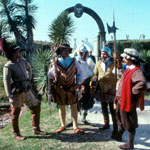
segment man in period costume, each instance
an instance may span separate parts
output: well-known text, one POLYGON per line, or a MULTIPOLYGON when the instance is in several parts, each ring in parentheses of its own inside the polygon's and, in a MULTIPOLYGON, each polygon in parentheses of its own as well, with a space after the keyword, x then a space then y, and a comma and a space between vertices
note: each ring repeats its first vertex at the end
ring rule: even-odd
POLYGON ((90 88, 89 84, 91 79, 91 77, 93 74, 93 70, 95 66, 95 64, 92 59, 93 58, 88 57, 88 51, 86 47, 85 46, 81 46, 79 50, 79 56, 77 57, 76 58, 79 63, 81 68, 80 77, 80 82, 81 84, 79 89, 80 89, 81 94, 81 98, 79 100, 80 107, 83 111, 83 116, 82 121, 84 124, 88 124, 88 121, 87 123, 86 119, 88 113, 88 110, 93 107, 94 103, 94 98, 91 94, 90 92, 90 88))
MULTIPOLYGON (((83 44, 80 48, 79 46, 78 52, 78 56, 76 56, 76 59, 79 63, 81 70, 81 72, 79 74, 79 81, 81 85, 80 84, 79 90, 81 94, 80 98, 78 98, 79 100, 79 106, 83 113, 82 112, 83 117, 82 118, 82 122, 85 124, 90 124, 86 121, 87 113, 88 115, 88 110, 93 107, 94 103, 94 98, 91 94, 90 92, 90 88, 89 83, 91 79, 91 77, 93 74, 93 70, 95 66, 95 64, 92 59, 93 58, 88 57, 88 51, 87 49, 83 44)), ((73 123, 71 123, 67 124, 68 127, 73 125, 71 124, 73 123)))
POLYGON ((9 98, 9 102, 11 103, 11 111, 12 129, 14 137, 18 140, 23 140, 26 138, 22 136, 21 135, 19 129, 18 121, 20 112, 22 107, 24 103, 28 106, 32 114, 32 123, 33 129, 35 134, 45 135, 46 133, 40 130, 40 125, 39 127, 40 121, 40 103, 38 99, 34 96, 31 90, 31 86, 30 82, 32 77, 32 70, 29 64, 25 59, 21 58, 22 56, 22 49, 18 46, 14 45, 10 47, 8 47, 7 43, 4 38, 3 41, 3 49, 8 59, 8 62, 4 65, 3 72, 3 80, 6 93, 9 98))
MULTIPOLYGON (((118 131, 118 127, 115 115, 115 111, 113 107, 113 101, 115 97, 115 91, 116 77, 114 72, 115 66, 113 58, 111 54, 111 51, 109 47, 105 46, 101 51, 101 55, 100 59, 96 64, 95 68, 94 69, 94 73, 92 78, 92 82, 95 78, 95 77, 97 78, 98 86, 97 91, 98 89, 99 94, 97 98, 97 100, 100 100, 101 102, 102 112, 104 120, 104 125, 99 127, 100 130, 104 130, 109 128, 109 118, 108 105, 111 114, 113 125, 113 130, 112 135, 111 137, 115 139, 117 135, 118 131)), ((119 65, 118 67, 120 67, 119 65)))
POLYGON ((141 69, 139 67, 139 54, 136 49, 130 48, 126 48, 125 50, 124 48, 124 53, 120 55, 123 57, 123 61, 128 65, 126 67, 127 69, 123 74, 121 78, 121 80, 118 86, 116 94, 115 103, 118 105, 114 107, 116 107, 117 117, 118 124, 120 125, 120 130, 118 136, 121 142, 122 140, 122 136, 125 130, 128 130, 128 142, 122 145, 120 145, 120 149, 127 149, 134 148, 134 139, 136 131, 136 129, 138 126, 138 122, 136 108, 138 104, 141 110, 145 109, 144 108, 144 91, 146 87, 146 80, 141 69))
POLYGON ((96 59, 94 55, 92 55, 92 49, 90 49, 89 51, 88 49, 89 56, 87 57, 89 57, 94 61, 92 62, 96 63, 96 59))
MULTIPOLYGON (((55 59, 53 63, 54 64, 52 68, 51 67, 48 73, 48 80, 52 80, 51 85, 51 90, 49 94, 51 94, 52 98, 52 101, 58 104, 59 108, 59 112, 61 123, 61 127, 55 132, 59 133, 65 130, 66 128, 66 116, 65 105, 70 105, 73 124, 74 133, 84 133, 84 131, 82 129, 78 128, 77 119, 78 110, 77 109, 78 96, 76 90, 77 89, 78 89, 80 84, 79 79, 79 75, 81 71, 79 63, 75 59, 70 57, 69 54, 70 53, 71 53, 72 48, 67 44, 62 44, 56 49, 57 57, 55 57, 55 59)), ((50 95, 47 96, 50 97, 50 95)))

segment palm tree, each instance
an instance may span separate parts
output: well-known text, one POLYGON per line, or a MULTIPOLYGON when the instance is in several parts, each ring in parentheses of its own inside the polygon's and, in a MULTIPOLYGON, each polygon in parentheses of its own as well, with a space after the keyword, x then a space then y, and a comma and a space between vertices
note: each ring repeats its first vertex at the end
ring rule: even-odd
POLYGON ((55 19, 54 20, 51 25, 50 24, 48 31, 49 29, 49 35, 48 35, 53 43, 54 44, 60 44, 64 42, 69 43, 69 39, 74 31, 74 23, 72 19, 68 14, 67 12, 64 12, 62 13, 55 19))
POLYGON ((15 10, 15 6, 13 1, 9 0, 0 0, 0 4, 1 8, 0 14, 5 21, 10 27, 10 32, 13 32, 15 36, 17 44, 18 44, 21 46, 23 45, 21 44, 25 42, 25 38, 22 36, 20 31, 17 27, 17 23, 14 18, 15 10))
POLYGON ((33 16, 37 8, 36 6, 32 4, 33 2, 33 0, 19 0, 20 2, 20 4, 18 4, 11 0, 0 0, 0 8, 1 6, 0 13, 1 17, 5 20, 5 22, 9 24, 10 28, 10 32, 12 32, 14 33, 17 44, 23 47, 28 51, 32 51, 34 47, 33 38, 33 29, 35 28, 35 24, 36 22, 33 16))
POLYGON ((32 4, 33 2, 33 0, 20 0, 21 4, 16 4, 17 12, 20 15, 16 15, 15 17, 18 23, 18 25, 23 32, 26 32, 26 36, 25 34, 26 40, 26 45, 28 49, 28 50, 33 51, 34 47, 33 34, 33 29, 35 29, 36 20, 35 19, 33 16, 34 16, 36 11, 38 7, 37 6, 32 4))
POLYGON ((10 37, 9 32, 9 28, 7 24, 6 24, 2 21, 0 21, 0 38, 1 40, 3 36, 4 37, 9 38, 10 37))

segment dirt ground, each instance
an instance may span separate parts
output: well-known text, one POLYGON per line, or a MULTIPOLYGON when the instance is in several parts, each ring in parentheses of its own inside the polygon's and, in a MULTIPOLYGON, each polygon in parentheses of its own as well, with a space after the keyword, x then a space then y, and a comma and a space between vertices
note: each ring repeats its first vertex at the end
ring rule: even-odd
MULTIPOLYGON (((137 107, 138 116, 138 120, 139 126, 136 131, 135 144, 135 149, 146 150, 150 150, 150 101, 145 100, 145 109, 144 111, 140 111, 137 107)), ((96 127, 101 126, 99 125, 103 124, 103 117, 101 111, 101 106, 99 102, 97 102, 93 105, 95 106, 91 109, 89 111, 87 118, 88 122, 89 122, 96 127)), ((108 135, 108 139, 110 138, 112 129, 112 124, 111 117, 109 114, 110 119, 110 123, 111 125, 110 129, 105 130, 105 136, 108 135)), ((128 136, 127 131, 126 131, 123 136, 123 142, 121 143, 127 142, 128 138, 128 136)), ((81 118, 81 116, 78 117, 81 118)))

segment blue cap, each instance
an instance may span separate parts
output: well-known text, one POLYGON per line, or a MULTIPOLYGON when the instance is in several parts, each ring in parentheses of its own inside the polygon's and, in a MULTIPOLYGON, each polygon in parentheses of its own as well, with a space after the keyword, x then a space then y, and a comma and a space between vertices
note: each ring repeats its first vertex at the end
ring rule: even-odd
POLYGON ((111 53, 111 49, 109 47, 105 46, 105 47, 101 49, 101 52, 105 52, 110 56, 108 57, 112 57, 111 53))

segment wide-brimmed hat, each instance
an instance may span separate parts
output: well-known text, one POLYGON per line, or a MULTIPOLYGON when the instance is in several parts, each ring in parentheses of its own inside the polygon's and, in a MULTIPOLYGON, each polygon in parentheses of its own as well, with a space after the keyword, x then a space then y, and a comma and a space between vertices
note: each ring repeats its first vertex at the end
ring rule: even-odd
POLYGON ((125 48, 124 51, 125 52, 121 54, 121 57, 132 60, 136 60, 139 59, 140 54, 139 53, 136 49, 132 48, 125 48))
POLYGON ((9 52, 12 53, 13 53, 17 51, 18 50, 24 51, 25 49, 21 47, 16 45, 12 45, 11 47, 10 45, 9 52))
POLYGON ((101 52, 106 52, 110 58, 111 57, 112 57, 111 53, 111 49, 109 47, 105 46, 101 49, 101 52))
POLYGON ((61 44, 56 50, 56 54, 59 55, 60 55, 63 50, 65 49, 69 49, 69 53, 73 52, 72 51, 72 49, 69 44, 63 43, 65 44, 61 44))

